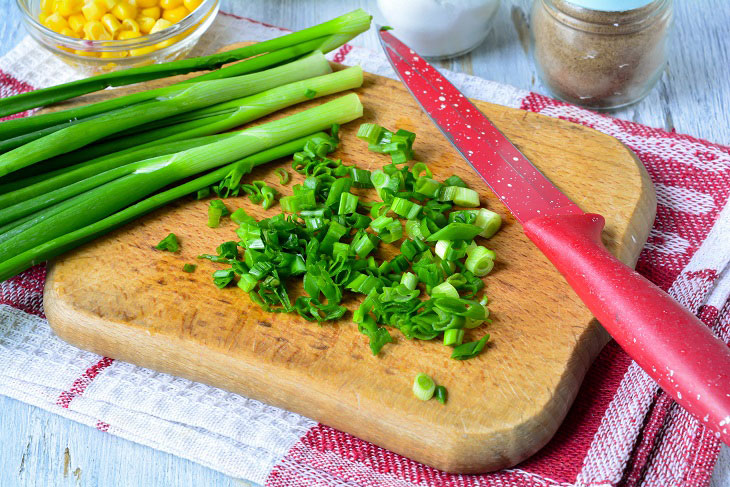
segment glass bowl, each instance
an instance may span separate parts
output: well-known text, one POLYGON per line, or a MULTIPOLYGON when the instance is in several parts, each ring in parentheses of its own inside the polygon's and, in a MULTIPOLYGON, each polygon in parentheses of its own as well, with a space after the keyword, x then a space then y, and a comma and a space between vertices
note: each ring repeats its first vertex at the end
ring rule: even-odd
POLYGON ((204 32, 211 26, 219 9, 219 0, 205 0, 189 15, 177 23, 161 31, 126 40, 100 40, 96 41, 73 38, 58 33, 41 24, 39 20, 40 8, 40 0, 16 0, 28 32, 39 44, 85 75, 90 75, 122 69, 175 60, 184 57, 190 52, 204 32))

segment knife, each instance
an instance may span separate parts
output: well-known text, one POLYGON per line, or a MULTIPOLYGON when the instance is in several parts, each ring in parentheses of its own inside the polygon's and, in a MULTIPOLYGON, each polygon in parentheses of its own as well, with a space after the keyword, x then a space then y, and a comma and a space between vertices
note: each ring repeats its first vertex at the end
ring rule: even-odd
POLYGON ((712 333, 707 326, 663 291, 609 253, 600 241, 605 219, 597 214, 585 213, 548 180, 470 101, 431 65, 387 30, 378 28, 379 38, 386 55, 401 80, 441 132, 487 184, 521 224, 526 235, 551 261, 602 325, 629 355, 672 397, 726 444, 730 445, 730 348, 712 333))

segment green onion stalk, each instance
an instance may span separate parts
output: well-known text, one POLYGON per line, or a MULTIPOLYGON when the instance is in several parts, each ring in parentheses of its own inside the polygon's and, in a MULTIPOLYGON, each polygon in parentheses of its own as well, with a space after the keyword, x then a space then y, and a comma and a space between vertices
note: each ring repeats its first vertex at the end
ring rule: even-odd
POLYGON ((180 84, 239 76, 259 71, 294 60, 302 56, 316 51, 325 52, 335 47, 337 43, 351 40, 340 35, 335 35, 322 39, 317 39, 242 61, 201 76, 188 79, 173 85, 121 96, 95 103, 59 111, 10 120, 0 124, 0 149, 7 151, 12 139, 14 143, 33 140, 41 136, 77 123, 82 120, 116 109, 129 106, 163 96, 177 89, 180 84), (27 136, 24 140, 21 136, 27 136))
MULTIPOLYGON (((185 143, 189 148, 215 141, 203 136, 233 128, 281 109, 310 99, 305 95, 306 89, 315 89, 319 97, 358 87, 362 84, 362 69, 358 66, 333 73, 289 84, 238 100, 238 109, 225 120, 198 129, 184 130, 183 124, 171 127, 177 131, 165 137, 155 134, 148 143, 77 165, 71 170, 60 170, 57 175, 0 195, 0 225, 4 225, 136 170, 136 164, 129 163, 184 150, 178 146, 185 143)), ((233 133, 212 138, 229 138, 233 133)))
POLYGON ((0 280, 5 280, 37 264, 66 252, 167 204, 215 184, 225 178, 234 169, 244 174, 248 173, 255 167, 290 155, 303 149, 310 140, 328 136, 324 132, 319 132, 309 136, 293 140, 242 159, 175 187, 156 194, 94 223, 47 241, 0 264, 0 280))
MULTIPOLYGON (((310 100, 306 93, 310 90, 316 91, 315 97, 321 97, 349 89, 357 88, 362 85, 362 70, 358 65, 337 72, 304 80, 275 88, 247 97, 216 105, 189 113, 193 117, 204 117, 198 119, 140 132, 123 137, 100 142, 70 153, 43 162, 39 165, 45 170, 81 164, 85 161, 96 160, 107 155, 119 156, 131 152, 165 143, 213 134, 229 130, 289 106, 310 100)), ((28 180, 5 184, 0 189, 21 188, 27 185, 28 180)), ((5 206, 5 198, 0 195, 0 209, 5 206)), ((37 179, 43 176, 30 176, 37 179)))
MULTIPOLYGON (((174 182, 243 158, 250 155, 330 127, 334 124, 346 123, 362 116, 362 105, 356 94, 349 94, 329 102, 284 118, 244 130, 227 139, 173 154, 150 159, 136 167, 133 172, 67 200, 38 213, 30 220, 12 230, 13 236, 0 235, 0 279, 6 279, 37 261, 39 255, 45 256, 49 255, 48 243, 66 235, 97 223, 150 194, 174 182)), ((54 244, 53 249, 68 248, 60 244, 54 244)))
POLYGON ((85 120, 47 135, 0 155, 0 176, 60 154, 80 148, 104 137, 141 124, 202 108, 256 93, 291 82, 331 72, 329 64, 320 52, 289 64, 256 73, 236 77, 177 86, 173 91, 150 101, 112 111, 100 116, 85 120))
POLYGON ((277 38, 224 52, 202 57, 187 59, 117 71, 13 96, 0 100, 0 116, 6 116, 33 108, 46 105, 110 87, 127 85, 197 71, 217 69, 225 64, 294 46, 320 38, 323 45, 312 48, 327 51, 369 29, 371 16, 361 9, 352 12, 315 26, 277 38), (338 36, 334 41, 328 37, 338 36))

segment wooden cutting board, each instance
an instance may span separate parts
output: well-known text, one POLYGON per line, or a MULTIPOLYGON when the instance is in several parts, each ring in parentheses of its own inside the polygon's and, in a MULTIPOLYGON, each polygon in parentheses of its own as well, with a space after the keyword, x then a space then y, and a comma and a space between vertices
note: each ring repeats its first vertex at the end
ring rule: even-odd
MULTIPOLYGON (((212 283, 211 274, 219 265, 195 259, 198 254, 212 253, 220 242, 236 239, 232 221, 212 230, 206 227, 208 202, 189 199, 173 204, 60 258, 50 266, 44 294, 45 311, 53 330, 65 341, 93 352, 226 389, 307 416, 413 459, 449 472, 476 473, 512 466, 537 451, 552 437, 572 403, 587 369, 609 338, 561 277, 522 232, 520 226, 425 116, 399 82, 368 74, 359 93, 366 111, 362 119, 342 127, 342 146, 334 156, 372 170, 388 162, 385 156, 366 151, 366 145, 354 137, 362 121, 416 132, 415 158, 428 163, 439 180, 456 173, 481 193, 482 204, 503 215, 504 228, 487 243, 499 256, 493 271, 485 280, 493 324, 468 332, 467 341, 489 332, 492 338, 484 352, 472 361, 454 361, 441 343, 405 340, 396 330, 394 344, 386 345, 378 358, 371 355, 365 338, 348 318, 321 327, 292 315, 264 313, 238 288, 219 290, 212 283), (411 392, 413 378, 424 371, 449 390, 448 404, 418 401, 411 392), (181 251, 174 254, 154 250, 154 245, 171 231, 180 237, 181 251), (181 270, 184 263, 198 263, 198 270, 190 275, 181 270)), ((478 101, 479 108, 565 193, 587 211, 602 213, 607 223, 603 241, 625 264, 634 265, 655 216, 655 194, 645 170, 629 149, 615 139, 580 125, 478 101)), ((296 174, 291 185, 282 188, 273 172, 276 167, 291 168, 288 159, 258 169, 249 179, 264 179, 285 195, 303 178, 296 174)), ((274 215, 278 208, 266 212, 241 197, 226 202, 259 217, 274 215)), ((279 117, 319 102, 314 101, 273 116, 279 117)), ((85 100, 107 97, 107 91, 85 100)))

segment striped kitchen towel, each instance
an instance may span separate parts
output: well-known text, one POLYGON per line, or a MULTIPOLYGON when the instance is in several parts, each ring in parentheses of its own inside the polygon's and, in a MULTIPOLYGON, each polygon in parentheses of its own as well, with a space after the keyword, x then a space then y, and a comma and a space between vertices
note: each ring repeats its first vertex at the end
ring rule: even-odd
MULTIPOLYGON (((511 469, 484 475, 451 475, 423 465, 306 418, 226 391, 102 357, 75 348, 54 337, 42 313, 42 296, 45 268, 40 265, 0 285, 0 393, 55 412, 98 429, 193 460, 237 478, 277 487, 312 486, 507 486, 707 486, 719 449, 719 441, 698 422, 670 400, 614 343, 607 345, 590 370, 575 403, 554 439, 532 458, 511 469)), ((509 86, 458 73, 445 74, 469 96, 582 124, 615 137, 631 148, 645 165, 655 184, 658 200, 657 219, 636 268, 675 297, 727 341, 730 337, 730 271, 730 206, 726 205, 730 191, 730 149, 687 136, 614 119, 509 86)), ((0 60, 0 97, 75 79, 76 73, 27 38, 0 60)), ((195 54, 207 53, 239 40, 264 40, 281 34, 282 29, 222 13, 197 47, 195 54)), ((366 71, 394 77, 383 55, 347 45, 330 54, 331 59, 346 64, 361 64, 366 71)))

